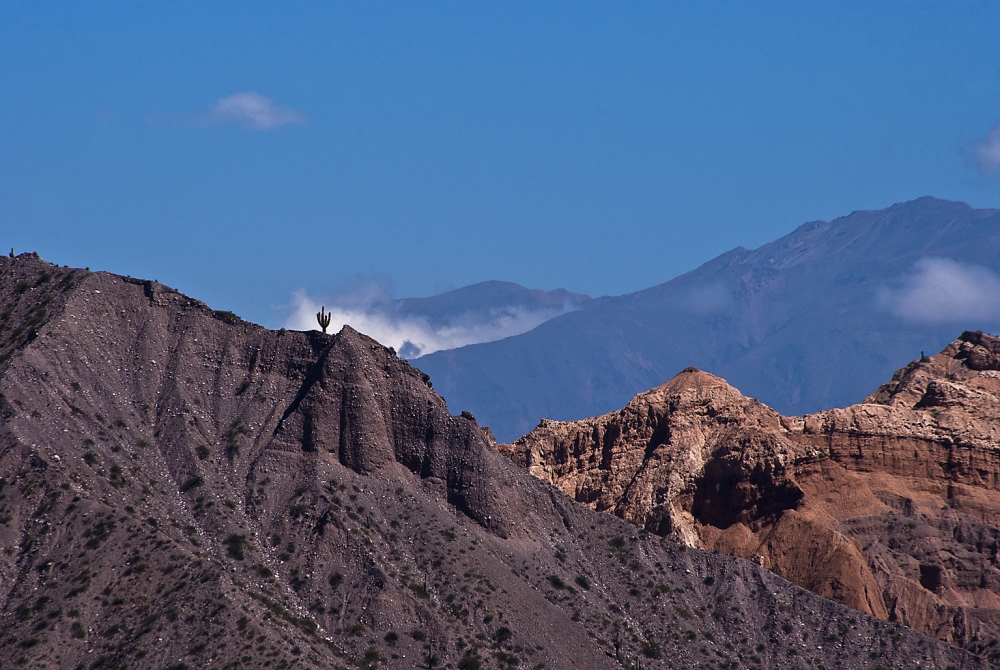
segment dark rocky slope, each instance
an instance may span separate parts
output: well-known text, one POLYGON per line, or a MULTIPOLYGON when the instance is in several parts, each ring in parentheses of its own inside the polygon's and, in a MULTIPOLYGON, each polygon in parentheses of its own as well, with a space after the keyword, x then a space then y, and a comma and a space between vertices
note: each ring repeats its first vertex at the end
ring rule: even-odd
POLYGON ((0 263, 0 483, 0 665, 35 668, 531 667, 535 668, 702 667, 759 668, 986 667, 959 649, 815 596, 748 561, 684 548, 579 504, 517 468, 499 453, 471 416, 452 417, 420 372, 377 343, 347 328, 336 336, 264 330, 151 282, 57 268, 26 254, 0 263))

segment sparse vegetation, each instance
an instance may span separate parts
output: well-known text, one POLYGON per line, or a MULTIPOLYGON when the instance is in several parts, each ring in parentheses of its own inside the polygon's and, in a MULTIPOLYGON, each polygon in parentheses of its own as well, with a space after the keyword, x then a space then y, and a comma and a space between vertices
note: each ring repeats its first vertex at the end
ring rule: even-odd
POLYGON ((233 559, 241 561, 245 559, 246 540, 246 536, 242 534, 231 534, 226 538, 225 543, 228 555, 233 559))
POLYGON ((202 477, 198 475, 187 478, 180 486, 180 491, 185 492, 189 491, 194 488, 201 486, 204 482, 202 477))
POLYGON ((229 325, 237 325, 242 322, 241 318, 231 311, 221 310, 217 310, 213 312, 213 316, 217 319, 229 325))

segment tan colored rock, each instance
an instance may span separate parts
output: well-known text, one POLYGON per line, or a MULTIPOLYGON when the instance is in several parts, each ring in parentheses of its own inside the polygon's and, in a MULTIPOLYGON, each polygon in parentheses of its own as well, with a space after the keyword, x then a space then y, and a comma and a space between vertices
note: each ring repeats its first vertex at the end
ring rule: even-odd
POLYGON ((967 332, 936 356, 912 362, 860 404, 801 417, 784 417, 712 375, 689 368, 659 387, 638 395, 621 410, 598 417, 572 422, 545 421, 514 444, 497 446, 516 463, 578 500, 688 545, 744 556, 821 595, 965 647, 995 662, 1000 659, 1000 416, 1000 338, 967 332))

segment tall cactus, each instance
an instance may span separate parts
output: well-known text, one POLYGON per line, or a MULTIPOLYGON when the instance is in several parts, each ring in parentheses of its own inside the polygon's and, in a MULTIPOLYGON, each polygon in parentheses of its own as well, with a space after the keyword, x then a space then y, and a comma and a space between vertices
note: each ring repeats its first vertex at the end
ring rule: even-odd
POLYGON ((325 334, 331 322, 331 314, 325 312, 325 307, 321 305, 321 310, 316 316, 318 322, 322 329, 322 332, 325 334))

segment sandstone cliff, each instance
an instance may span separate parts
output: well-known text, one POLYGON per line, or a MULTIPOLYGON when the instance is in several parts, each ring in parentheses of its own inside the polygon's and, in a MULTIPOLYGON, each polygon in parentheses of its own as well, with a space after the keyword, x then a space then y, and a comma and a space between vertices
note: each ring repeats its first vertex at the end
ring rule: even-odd
POLYGON ((996 662, 1000 657, 1000 467, 1000 338, 967 332, 936 356, 911 363, 860 405, 799 417, 783 417, 757 401, 745 397, 720 378, 691 368, 659 387, 639 395, 619 412, 576 422, 545 422, 513 444, 499 446, 515 463, 579 501, 691 546, 744 556, 817 593, 875 616, 903 623, 925 633, 962 646, 996 662))

